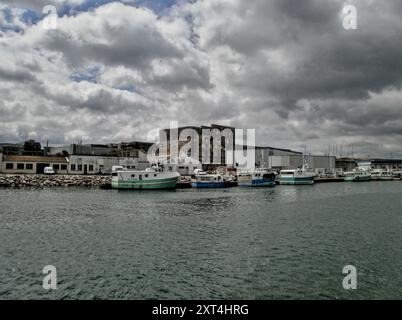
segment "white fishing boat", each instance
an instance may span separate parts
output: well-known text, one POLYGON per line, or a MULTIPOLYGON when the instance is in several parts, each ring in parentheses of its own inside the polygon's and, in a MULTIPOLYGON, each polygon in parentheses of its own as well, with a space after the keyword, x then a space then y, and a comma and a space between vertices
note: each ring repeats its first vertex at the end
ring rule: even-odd
POLYGON ((302 169, 294 169, 292 170, 282 170, 280 171, 279 182, 281 185, 305 185, 314 184, 314 179, 316 175, 316 174, 311 172, 307 172, 302 169))
POLYGON ((380 169, 374 169, 370 172, 371 174, 371 180, 387 180, 387 181, 395 179, 394 178, 394 173, 392 170, 380 169))
POLYGON ((304 162, 302 168, 286 170, 281 170, 280 172, 279 179, 279 183, 282 185, 309 185, 314 184, 314 179, 317 175, 309 169, 307 162, 304 158, 304 162))
POLYGON ((237 176, 238 185, 242 187, 262 187, 273 186, 275 185, 276 173, 268 170, 262 169, 256 169, 258 170, 239 172, 237 176))
POLYGON ((363 170, 353 170, 355 171, 345 172, 344 181, 351 182, 357 182, 370 181, 371 174, 370 173, 370 172, 363 170))
POLYGON ((112 172, 112 188, 117 189, 135 189, 142 190, 153 189, 151 190, 160 189, 171 189, 176 187, 177 181, 180 176, 179 172, 163 172, 163 169, 157 166, 155 166, 148 168, 144 171, 133 171, 127 170, 119 166, 114 166, 112 172))

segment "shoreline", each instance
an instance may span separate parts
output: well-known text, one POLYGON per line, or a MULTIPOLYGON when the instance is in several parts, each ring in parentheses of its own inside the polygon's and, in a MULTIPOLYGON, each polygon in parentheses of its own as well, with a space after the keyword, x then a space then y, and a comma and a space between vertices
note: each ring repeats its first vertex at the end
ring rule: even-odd
MULTIPOLYGON (((14 188, 16 189, 20 188, 39 187, 39 188, 46 187, 54 187, 58 188, 63 187, 77 187, 108 188, 111 184, 111 176, 89 175, 58 175, 30 174, 0 174, 0 188, 14 188)), ((336 183, 347 182, 340 178, 319 178, 315 180, 315 184, 328 183, 336 183)), ((385 181, 389 182, 394 181, 401 181, 400 177, 399 179, 387 180, 369 180, 363 182, 372 182, 385 181)), ((184 187, 180 185, 179 189, 184 187)))
POLYGON ((40 175, 36 174, 34 175, 12 174, 0 174, 0 188, 13 188, 36 187, 100 187, 103 185, 111 183, 111 176, 82 175, 40 175))

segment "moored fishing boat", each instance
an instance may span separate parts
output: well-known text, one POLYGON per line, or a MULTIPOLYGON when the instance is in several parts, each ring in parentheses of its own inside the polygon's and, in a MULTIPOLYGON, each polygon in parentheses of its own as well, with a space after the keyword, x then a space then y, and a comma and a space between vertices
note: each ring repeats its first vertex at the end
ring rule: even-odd
POLYGON ((153 190, 158 189, 171 189, 176 188, 177 181, 180 175, 179 173, 175 172, 163 172, 162 168, 155 166, 151 168, 148 168, 144 171, 130 171, 126 170, 122 167, 114 167, 112 174, 112 188, 117 189, 130 189, 145 190, 149 189, 153 190))
POLYGON ((191 182, 191 186, 194 188, 224 188, 229 187, 233 185, 233 182, 231 178, 227 176, 219 174, 209 174, 206 172, 200 169, 196 169, 193 176, 192 177, 191 182))
POLYGON ((344 181, 351 182, 357 182, 370 181, 370 177, 371 177, 370 173, 368 171, 358 170, 354 170, 356 171, 346 172, 345 174, 344 181))
POLYGON ((280 172, 279 179, 279 183, 282 185, 309 185, 314 184, 314 179, 317 175, 315 173, 310 171, 309 167, 306 160, 303 155, 303 167, 301 168, 289 170, 281 170, 280 172))
POLYGON ((394 172, 391 170, 375 169, 370 172, 371 174, 371 180, 385 180, 387 181, 394 180, 394 172))
POLYGON ((307 185, 314 184, 314 179, 316 175, 316 174, 311 172, 305 171, 302 169, 295 169, 291 170, 281 170, 280 172, 279 179, 279 183, 282 185, 307 185))
POLYGON ((242 187, 262 187, 273 186, 275 185, 276 173, 268 171, 269 170, 254 170, 256 171, 252 171, 238 172, 237 177, 238 185, 242 187))

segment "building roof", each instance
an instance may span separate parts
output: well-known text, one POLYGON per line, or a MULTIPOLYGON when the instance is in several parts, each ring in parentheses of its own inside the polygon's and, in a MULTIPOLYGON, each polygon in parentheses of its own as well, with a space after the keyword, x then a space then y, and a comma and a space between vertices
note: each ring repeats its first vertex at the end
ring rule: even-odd
POLYGON ((373 164, 397 164, 402 163, 402 159, 364 159, 360 160, 357 161, 359 162, 369 162, 373 164))
POLYGON ((17 162, 25 162, 46 163, 68 163, 68 162, 67 158, 63 157, 40 156, 25 156, 7 155, 3 155, 4 161, 17 162))
POLYGON ((336 158, 336 161, 339 162, 356 162, 359 160, 352 158, 336 158))
POLYGON ((256 146, 255 149, 267 149, 280 151, 289 152, 296 154, 301 154, 301 155, 304 153, 296 151, 289 149, 285 149, 273 147, 265 146, 256 146))
MULTIPOLYGON (((140 148, 147 148, 151 147, 154 143, 150 142, 138 141, 133 141, 131 142, 121 142, 120 145, 123 148, 129 147, 140 148)), ((117 144, 116 146, 118 146, 117 144)))

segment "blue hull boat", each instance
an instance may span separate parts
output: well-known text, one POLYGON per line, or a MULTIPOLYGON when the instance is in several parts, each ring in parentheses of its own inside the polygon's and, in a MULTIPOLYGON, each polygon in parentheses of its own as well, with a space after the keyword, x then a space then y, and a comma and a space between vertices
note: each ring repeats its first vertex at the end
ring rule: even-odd
POLYGON ((223 182, 192 182, 191 185, 194 188, 225 188, 230 186, 227 183, 223 182))
POLYGON ((266 187, 275 186, 276 184, 275 180, 276 178, 276 173, 268 171, 269 170, 258 169, 258 170, 246 172, 242 172, 238 173, 237 177, 238 179, 238 185, 242 187, 266 187))

